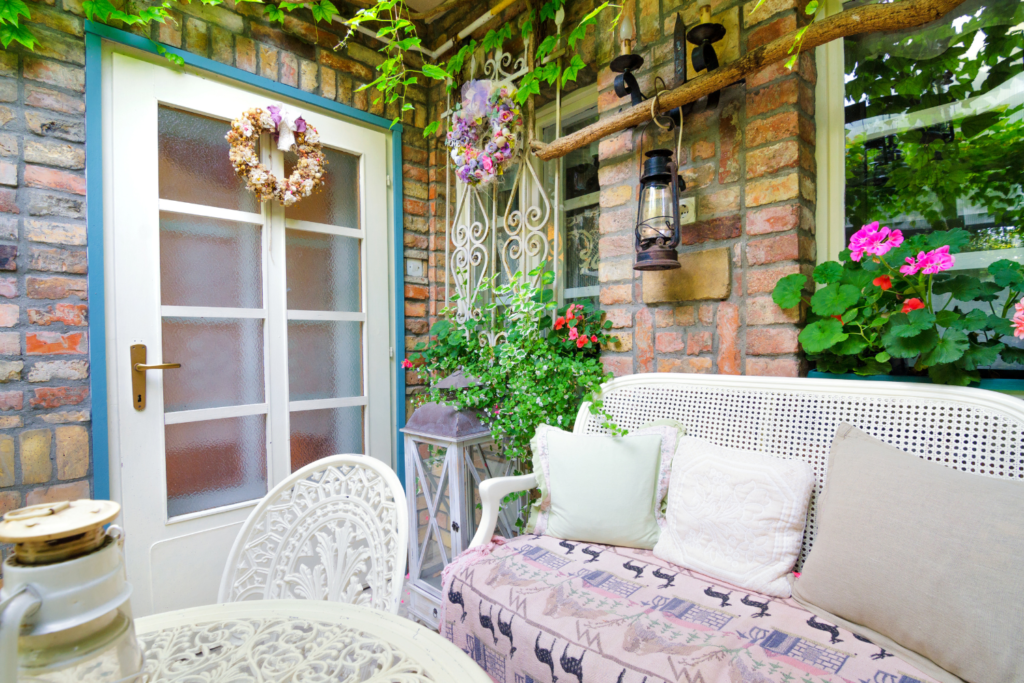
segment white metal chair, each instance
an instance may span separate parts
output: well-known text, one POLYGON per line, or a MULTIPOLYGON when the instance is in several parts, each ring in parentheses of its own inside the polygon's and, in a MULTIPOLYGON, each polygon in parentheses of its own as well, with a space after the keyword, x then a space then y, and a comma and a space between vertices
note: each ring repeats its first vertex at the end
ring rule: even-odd
POLYGON ((219 602, 293 598, 354 603, 394 613, 398 612, 407 558, 409 522, 404 491, 395 473, 381 462, 363 455, 345 454, 322 458, 295 472, 268 493, 249 516, 234 543, 223 574, 218 597, 219 602))

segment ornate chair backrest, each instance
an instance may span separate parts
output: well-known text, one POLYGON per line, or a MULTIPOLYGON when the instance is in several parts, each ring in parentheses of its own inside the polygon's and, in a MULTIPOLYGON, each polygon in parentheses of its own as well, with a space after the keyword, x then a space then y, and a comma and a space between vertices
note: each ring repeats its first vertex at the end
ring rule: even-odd
MULTIPOLYGON (((824 483, 830 446, 837 426, 844 421, 887 443, 926 459, 966 472, 1024 482, 1024 400, 978 389, 897 382, 656 373, 621 377, 604 384, 602 401, 618 425, 630 431, 660 417, 681 421, 688 434, 722 446, 761 451, 785 458, 798 458, 812 464, 816 477, 798 568, 802 566, 817 533, 816 501, 824 483)), ((589 404, 582 405, 573 430, 578 433, 604 433, 600 419, 590 414, 589 404)))
POLYGON ((249 516, 234 543, 223 574, 218 598, 219 602, 287 598, 321 600, 358 604, 397 613, 403 586, 408 544, 408 515, 404 492, 395 473, 381 462, 363 455, 334 455, 314 462, 292 474, 266 495, 249 516))

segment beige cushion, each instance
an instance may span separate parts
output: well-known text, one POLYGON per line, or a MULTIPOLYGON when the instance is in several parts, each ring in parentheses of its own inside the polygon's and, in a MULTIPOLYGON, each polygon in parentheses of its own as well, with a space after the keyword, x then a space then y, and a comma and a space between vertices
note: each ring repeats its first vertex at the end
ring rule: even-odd
POLYGON ((788 577, 799 555, 814 475, 811 465, 795 459, 783 459, 759 452, 718 446, 698 438, 686 436, 681 438, 673 462, 668 497, 667 524, 653 552, 656 557, 754 591, 786 599, 791 595, 788 577))
POLYGON ((993 478, 959 471, 925 460, 877 440, 847 424, 841 424, 833 441, 824 491, 818 503, 818 536, 793 589, 794 597, 866 630, 861 633, 883 648, 895 642, 970 683, 1024 682, 1024 482, 993 478))

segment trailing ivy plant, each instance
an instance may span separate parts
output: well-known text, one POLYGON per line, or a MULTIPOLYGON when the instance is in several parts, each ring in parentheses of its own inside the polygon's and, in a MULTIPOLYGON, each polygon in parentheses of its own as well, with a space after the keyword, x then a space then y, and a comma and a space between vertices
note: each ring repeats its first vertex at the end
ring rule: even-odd
POLYGON ((429 400, 477 412, 514 465, 514 474, 531 472, 530 441, 539 425, 549 424, 568 430, 573 426, 581 401, 591 400, 590 411, 613 433, 624 433, 612 422, 599 397, 600 385, 609 377, 600 361, 600 345, 611 340, 606 333, 612 324, 588 302, 559 308, 553 299, 551 271, 544 272, 538 287, 529 282, 542 273, 539 268, 523 279, 518 272, 507 285, 499 283, 497 277, 485 278, 478 290, 483 293, 476 304, 481 315, 457 323, 450 308, 441 313, 445 317, 433 325, 429 344, 421 343, 403 365, 410 368, 416 366, 430 381, 429 400), (439 389, 436 384, 459 369, 473 382, 469 388, 457 390, 439 389))
POLYGON ((808 324, 798 336, 803 349, 818 371, 867 375, 891 374, 897 359, 940 384, 967 385, 980 379, 979 370, 992 365, 999 358, 1010 364, 1024 363, 1024 350, 1006 344, 1002 339, 1014 334, 1014 324, 1008 316, 1024 290, 1024 271, 1019 263, 1004 259, 990 264, 981 279, 972 275, 947 273, 955 265, 955 256, 971 239, 969 232, 959 229, 921 234, 904 239, 901 231, 880 228, 876 221, 855 233, 840 260, 822 263, 813 270, 812 280, 821 287, 808 296, 810 281, 804 274, 790 275, 778 281, 772 295, 776 304, 786 309, 801 305, 809 307, 808 324))

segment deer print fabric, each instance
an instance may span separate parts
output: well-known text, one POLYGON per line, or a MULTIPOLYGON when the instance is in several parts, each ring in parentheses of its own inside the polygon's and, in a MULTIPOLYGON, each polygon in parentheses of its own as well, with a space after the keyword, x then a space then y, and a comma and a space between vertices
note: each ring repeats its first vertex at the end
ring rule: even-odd
POLYGON ((544 536, 526 535, 459 558, 445 577, 441 633, 468 654, 498 683, 675 683, 682 681, 772 683, 936 683, 932 679, 873 643, 812 615, 791 599, 779 599, 732 586, 656 558, 651 551, 577 543, 544 536))

